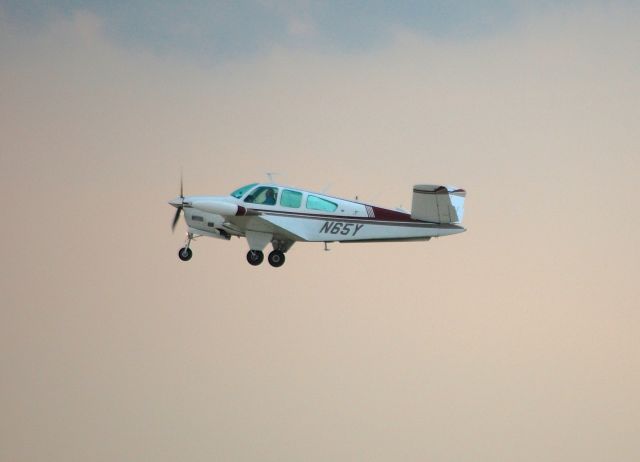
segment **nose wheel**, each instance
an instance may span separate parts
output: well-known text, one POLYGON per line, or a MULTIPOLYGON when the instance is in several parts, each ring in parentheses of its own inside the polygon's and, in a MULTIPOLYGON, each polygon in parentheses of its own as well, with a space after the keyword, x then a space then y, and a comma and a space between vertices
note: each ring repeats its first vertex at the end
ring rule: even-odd
POLYGON ((178 255, 180 260, 185 261, 189 261, 192 257, 193 253, 191 249, 187 247, 186 247, 179 249, 178 255))
POLYGON ((187 236, 186 243, 185 241, 185 246, 178 251, 178 256, 181 261, 189 261, 192 257, 193 253, 191 249, 190 248, 190 244, 193 239, 194 239, 194 235, 192 233, 188 233, 187 236))

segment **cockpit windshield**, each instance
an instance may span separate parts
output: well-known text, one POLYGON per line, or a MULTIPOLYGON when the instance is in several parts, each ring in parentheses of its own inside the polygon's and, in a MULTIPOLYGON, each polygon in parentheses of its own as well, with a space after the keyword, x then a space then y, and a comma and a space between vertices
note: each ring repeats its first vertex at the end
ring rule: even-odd
POLYGON ((256 183, 251 183, 253 184, 246 185, 237 189, 231 193, 231 197, 232 196, 236 198, 239 199, 243 197, 247 191, 253 188, 258 184, 256 183))

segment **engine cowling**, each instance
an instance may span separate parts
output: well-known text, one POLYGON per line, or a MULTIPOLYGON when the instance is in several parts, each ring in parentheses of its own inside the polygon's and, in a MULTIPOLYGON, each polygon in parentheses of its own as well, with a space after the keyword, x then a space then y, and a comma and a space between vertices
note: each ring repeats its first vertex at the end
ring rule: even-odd
POLYGON ((247 214, 247 209, 244 207, 233 203, 211 199, 199 199, 191 202, 191 207, 204 212, 216 214, 224 216, 242 216, 247 214))

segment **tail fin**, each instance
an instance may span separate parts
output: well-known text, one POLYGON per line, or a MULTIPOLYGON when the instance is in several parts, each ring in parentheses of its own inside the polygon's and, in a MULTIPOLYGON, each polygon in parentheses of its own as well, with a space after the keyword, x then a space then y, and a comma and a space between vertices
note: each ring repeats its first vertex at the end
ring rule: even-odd
POLYGON ((440 223, 462 223, 464 212, 464 202, 466 194, 465 190, 459 188, 435 185, 415 185, 413 189, 413 194, 411 214, 412 218, 419 220, 440 223))

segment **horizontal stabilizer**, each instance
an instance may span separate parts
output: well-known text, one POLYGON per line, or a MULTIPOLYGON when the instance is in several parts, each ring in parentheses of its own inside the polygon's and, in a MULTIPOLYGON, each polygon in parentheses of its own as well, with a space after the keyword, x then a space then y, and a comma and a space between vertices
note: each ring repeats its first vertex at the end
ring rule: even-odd
POLYGON ((459 188, 436 185, 416 185, 413 189, 413 194, 411 215, 414 219, 436 223, 462 223, 464 212, 464 202, 466 194, 465 190, 459 188))

